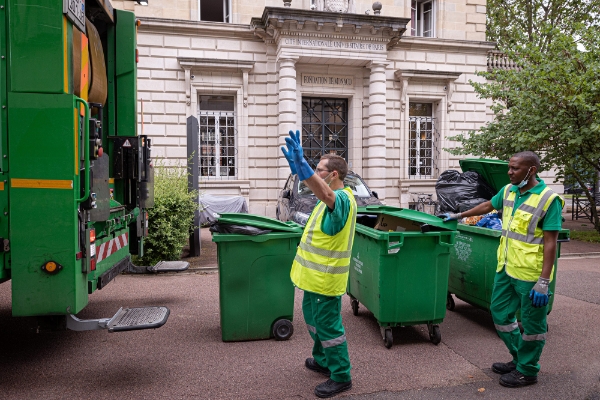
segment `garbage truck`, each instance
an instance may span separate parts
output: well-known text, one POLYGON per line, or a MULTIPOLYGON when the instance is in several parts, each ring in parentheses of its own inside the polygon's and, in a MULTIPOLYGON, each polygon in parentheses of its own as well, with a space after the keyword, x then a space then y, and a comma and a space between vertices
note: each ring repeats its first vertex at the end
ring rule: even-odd
POLYGON ((153 169, 151 157, 151 139, 137 133, 137 65, 136 34, 138 23, 133 13, 114 9, 108 0, 0 0, 0 210, 0 283, 12 285, 11 307, 13 317, 31 316, 58 321, 63 327, 79 331, 105 329, 111 332, 160 327, 166 322, 170 311, 166 307, 120 308, 113 317, 83 320, 75 315, 86 307, 90 295, 105 286, 119 273, 136 268, 131 262, 131 255, 144 255, 144 237, 148 234, 147 211, 153 204, 153 169))

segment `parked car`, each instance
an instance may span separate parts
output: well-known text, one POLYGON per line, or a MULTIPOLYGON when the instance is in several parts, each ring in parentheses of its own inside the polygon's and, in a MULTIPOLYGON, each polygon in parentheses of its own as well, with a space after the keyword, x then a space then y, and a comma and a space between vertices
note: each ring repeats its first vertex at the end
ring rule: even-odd
MULTIPOLYGON (((575 184, 570 184, 564 185, 564 189, 563 193, 566 194, 582 194, 584 191, 580 184, 578 183, 573 183, 575 184)), ((585 185, 591 193, 592 191, 593 193, 593 185, 589 183, 585 183, 585 185)))
MULTIPOLYGON (((319 201, 305 183, 301 182, 295 174, 290 174, 284 186, 279 195, 276 210, 276 218, 282 221, 294 221, 302 225, 305 225, 313 209, 319 201)), ((360 176, 353 172, 349 172, 344 180, 344 185, 350 187, 355 197, 358 206, 373 205, 378 205, 382 204, 378 197, 376 192, 371 191, 360 176)))

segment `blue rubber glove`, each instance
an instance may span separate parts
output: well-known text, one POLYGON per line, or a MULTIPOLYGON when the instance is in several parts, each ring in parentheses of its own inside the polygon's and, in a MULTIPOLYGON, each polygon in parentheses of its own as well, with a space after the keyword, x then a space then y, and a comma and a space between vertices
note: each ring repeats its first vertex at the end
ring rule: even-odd
POLYGON ((297 130, 295 134, 290 129, 289 133, 290 137, 285 139, 287 147, 291 150, 292 159, 296 167, 297 173, 300 180, 303 181, 309 178, 314 174, 313 170, 305 159, 304 160, 303 152, 300 140, 300 132, 297 130))
POLYGON ((291 170, 292 174, 297 174, 295 164, 292 158, 292 151, 287 143, 286 142, 287 149, 283 146, 282 145, 281 149, 288 163, 291 170))
POLYGON ((549 300, 548 292, 548 288, 550 280, 545 278, 540 277, 530 292, 529 297, 532 301, 532 305, 535 307, 543 307, 547 305, 549 300))
POLYGON ((461 214, 460 213, 454 214, 456 213, 445 213, 443 214, 437 215, 437 217, 442 218, 444 223, 445 222, 454 221, 459 219, 461 218, 461 214))

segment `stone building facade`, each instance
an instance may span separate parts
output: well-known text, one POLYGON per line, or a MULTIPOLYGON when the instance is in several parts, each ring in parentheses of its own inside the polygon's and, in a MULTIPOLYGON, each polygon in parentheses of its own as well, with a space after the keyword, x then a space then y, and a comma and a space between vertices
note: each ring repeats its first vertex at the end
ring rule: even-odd
POLYGON ((136 6, 134 1, 113 1, 114 7, 133 9, 142 21, 138 31, 138 88, 140 100, 140 129, 153 139, 154 154, 175 162, 185 163, 187 155, 186 119, 192 115, 199 120, 200 191, 217 195, 241 195, 247 198, 250 212, 273 217, 279 192, 290 171, 280 149, 289 130, 302 130, 303 145, 310 162, 316 164, 321 153, 334 152, 346 157, 352 170, 360 174, 386 204, 406 207, 414 198, 414 193, 434 193, 435 180, 445 169, 458 168, 458 160, 443 149, 455 146, 447 137, 481 126, 491 119, 489 104, 475 95, 469 81, 482 81, 474 73, 487 69, 487 54, 495 45, 485 41, 485 0, 382 0, 379 5, 357 0, 292 0, 289 8, 280 0, 210 0, 211 10, 206 0, 151 0, 148 7, 136 6), (339 6, 346 7, 346 12, 325 11, 339 6))

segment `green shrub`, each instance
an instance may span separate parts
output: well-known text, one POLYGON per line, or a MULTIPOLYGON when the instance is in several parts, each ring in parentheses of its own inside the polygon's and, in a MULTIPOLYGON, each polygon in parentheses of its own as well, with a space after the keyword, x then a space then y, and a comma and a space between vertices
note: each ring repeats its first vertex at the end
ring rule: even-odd
POLYGON ((172 167, 166 166, 160 160, 155 167, 154 194, 154 207, 148 209, 149 227, 149 232, 144 241, 144 255, 139 262, 143 265, 153 265, 160 261, 174 261, 180 259, 182 249, 187 243, 193 223, 194 212, 199 208, 196 202, 198 191, 188 192, 187 168, 183 167, 172 167))

